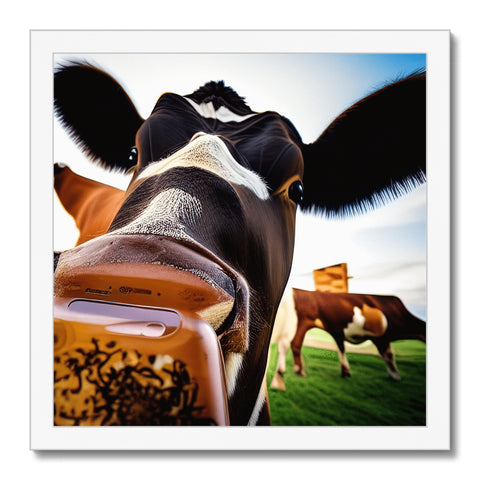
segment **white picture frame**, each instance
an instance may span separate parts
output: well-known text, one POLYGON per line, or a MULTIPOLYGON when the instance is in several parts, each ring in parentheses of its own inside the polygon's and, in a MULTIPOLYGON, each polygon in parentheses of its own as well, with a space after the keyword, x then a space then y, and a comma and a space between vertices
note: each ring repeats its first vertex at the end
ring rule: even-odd
POLYGON ((450 36, 448 31, 165 31, 44 31, 31 31, 31 242, 31 307, 30 330, 31 354, 31 429, 30 446, 32 450, 319 450, 448 450, 450 446, 450 131, 450 36), (406 53, 425 53, 427 61, 427 313, 434 321, 428 322, 427 375, 427 425, 420 427, 327 427, 321 426, 297 427, 53 427, 53 308, 52 293, 53 211, 52 207, 53 189, 52 167, 53 149, 53 63, 55 54, 101 53, 219 53, 219 34, 222 53, 406 53), (295 438, 295 443, 285 442, 286 437, 295 438))

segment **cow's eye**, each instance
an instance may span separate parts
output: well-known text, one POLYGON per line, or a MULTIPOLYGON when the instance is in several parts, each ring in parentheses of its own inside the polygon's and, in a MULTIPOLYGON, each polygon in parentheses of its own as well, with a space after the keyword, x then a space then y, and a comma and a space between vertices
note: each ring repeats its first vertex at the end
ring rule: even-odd
POLYGON ((303 201, 303 185, 301 181, 297 180, 292 183, 289 188, 288 191, 289 198, 296 203, 299 204, 303 201))
POLYGON ((132 147, 130 151, 130 153, 128 159, 130 163, 135 164, 137 163, 138 155, 138 151, 136 147, 132 147))

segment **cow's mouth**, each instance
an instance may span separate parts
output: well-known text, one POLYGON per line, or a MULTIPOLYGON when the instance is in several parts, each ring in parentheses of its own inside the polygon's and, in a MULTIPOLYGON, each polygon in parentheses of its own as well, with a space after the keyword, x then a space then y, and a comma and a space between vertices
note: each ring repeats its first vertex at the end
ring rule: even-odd
POLYGON ((248 298, 244 279, 208 250, 198 244, 181 242, 167 237, 144 234, 107 234, 63 253, 60 258, 55 275, 55 296, 61 298, 83 298, 98 299, 131 304, 157 306, 175 309, 208 321, 215 331, 221 343, 224 352, 244 352, 247 348, 248 337, 246 315, 248 298))

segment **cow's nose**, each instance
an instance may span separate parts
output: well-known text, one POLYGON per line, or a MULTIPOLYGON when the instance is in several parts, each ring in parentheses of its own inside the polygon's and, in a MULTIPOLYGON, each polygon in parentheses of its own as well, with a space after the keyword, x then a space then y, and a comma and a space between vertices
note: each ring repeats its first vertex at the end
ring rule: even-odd
POLYGON ((153 235, 120 235, 110 234, 87 242, 71 250, 62 253, 55 274, 54 293, 56 297, 101 300, 138 305, 158 306, 187 312, 189 317, 199 317, 209 322, 219 335, 230 326, 227 320, 234 306, 236 293, 235 281, 219 265, 192 249, 175 241, 153 235))

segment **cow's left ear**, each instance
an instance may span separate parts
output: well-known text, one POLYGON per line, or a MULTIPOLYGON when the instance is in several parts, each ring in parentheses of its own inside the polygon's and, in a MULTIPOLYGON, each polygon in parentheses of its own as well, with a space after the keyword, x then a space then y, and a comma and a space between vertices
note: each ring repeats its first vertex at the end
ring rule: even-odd
POLYGON ((374 207, 407 192, 425 181, 426 176, 426 76, 423 68, 402 79, 384 87, 359 101, 336 118, 314 143, 302 146, 304 161, 304 200, 301 207, 305 211, 322 212, 328 215, 339 215, 353 213, 374 207))
POLYGON ((90 158, 98 162, 107 169, 117 169, 125 171, 133 165, 129 158, 131 147, 134 146, 136 133, 143 122, 134 105, 126 92, 116 80, 105 72, 86 62, 73 62, 56 68, 54 76, 54 100, 55 114, 73 139, 90 158))

